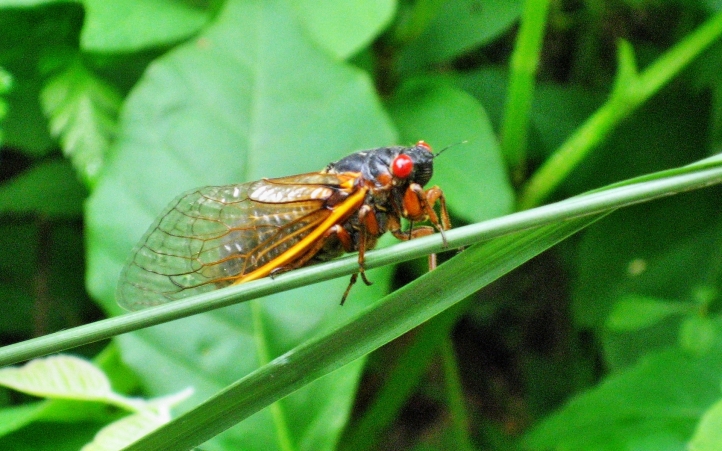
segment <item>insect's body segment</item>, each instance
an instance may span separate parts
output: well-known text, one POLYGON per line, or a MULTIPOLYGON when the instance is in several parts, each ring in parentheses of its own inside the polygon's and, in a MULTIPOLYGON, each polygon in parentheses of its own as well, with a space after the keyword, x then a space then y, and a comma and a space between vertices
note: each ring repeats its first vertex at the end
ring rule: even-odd
POLYGON ((442 192, 437 186, 425 191, 422 187, 431 179, 434 155, 427 144, 420 142, 412 147, 389 147, 357 152, 327 166, 324 171, 242 184, 202 188, 185 193, 171 203, 142 239, 122 273, 117 293, 118 303, 133 310, 264 277, 311 263, 328 260, 346 252, 359 251, 359 270, 364 281, 368 283, 363 273, 364 251, 374 247, 379 237, 389 229, 397 238, 405 240, 433 233, 433 227, 419 227, 401 231, 401 216, 413 222, 429 220, 442 234, 450 225, 442 192), (438 200, 440 204, 441 222, 432 207, 438 200))

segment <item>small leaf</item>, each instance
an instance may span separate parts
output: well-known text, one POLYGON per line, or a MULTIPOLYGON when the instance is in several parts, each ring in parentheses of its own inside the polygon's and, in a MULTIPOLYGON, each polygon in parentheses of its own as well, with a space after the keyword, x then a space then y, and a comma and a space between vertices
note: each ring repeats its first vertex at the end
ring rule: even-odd
POLYGON ((649 327, 672 315, 688 312, 690 308, 689 304, 678 302, 665 301, 650 297, 630 295, 622 298, 614 304, 612 311, 608 317, 605 324, 607 329, 614 331, 632 331, 649 327))
POLYGON ((681 326, 679 336, 680 346, 684 349, 696 355, 700 355, 705 353, 714 345, 717 334, 714 321, 708 317, 698 316, 693 316, 686 319, 681 326))
MULTIPOLYGON (((12 79, 9 73, 5 72, 0 66, 0 95, 7 93, 10 89, 12 84, 12 79)), ((0 96, 0 121, 2 121, 7 114, 8 108, 7 102, 0 96)), ((3 130, 0 126, 0 146, 3 142, 3 130)))
POLYGON ((13 389, 37 396, 81 400, 104 400, 115 396, 112 392, 109 381, 103 372, 87 361, 76 357, 61 355, 34 360, 21 367, 12 367, 0 369, 0 384, 13 389))
POLYGON ((148 411, 140 411, 142 412, 125 417, 102 428, 96 435, 92 442, 84 446, 80 451, 112 451, 121 450, 138 439, 168 422, 170 418, 167 416, 154 414, 148 411))
POLYGON ((48 81, 41 93, 41 101, 45 114, 49 119, 51 136, 59 139, 64 152, 71 160, 75 168, 87 184, 92 185, 102 166, 107 151, 115 134, 116 121, 121 101, 120 96, 108 85, 85 68, 80 62, 76 61, 48 81))
POLYGON ((12 82, 13 80, 11 75, 0 66, 0 94, 4 94, 10 91, 12 87, 12 82))
POLYGON ((193 394, 193 389, 188 388, 179 392, 164 397, 156 398, 147 402, 142 410, 137 413, 128 416, 107 425, 98 432, 91 443, 84 446, 81 451, 111 451, 120 450, 171 420, 170 408, 185 400, 193 394))
POLYGON ((722 449, 722 400, 715 402, 703 415, 697 426, 693 436, 688 445, 688 451, 717 451, 722 449))

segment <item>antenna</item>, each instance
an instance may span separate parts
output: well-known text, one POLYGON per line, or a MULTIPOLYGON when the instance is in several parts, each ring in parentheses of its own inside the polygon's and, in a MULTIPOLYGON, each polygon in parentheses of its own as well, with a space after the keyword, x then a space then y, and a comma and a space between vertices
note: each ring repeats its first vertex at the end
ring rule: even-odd
POLYGON ((458 142, 450 145, 442 149, 433 155, 434 158, 438 157, 441 153, 454 146, 468 143, 468 140, 463 140, 465 141, 458 142))

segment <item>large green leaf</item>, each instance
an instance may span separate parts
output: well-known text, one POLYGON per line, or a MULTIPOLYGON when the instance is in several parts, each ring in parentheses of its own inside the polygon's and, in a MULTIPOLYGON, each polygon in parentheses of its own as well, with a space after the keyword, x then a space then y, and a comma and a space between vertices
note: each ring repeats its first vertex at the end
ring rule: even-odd
POLYGON ((109 2, 102 0, 84 0, 83 3, 87 10, 86 18, 81 37, 81 45, 84 50, 92 52, 131 52, 154 46, 167 45, 188 37, 197 32, 208 19, 210 15, 209 11, 200 6, 201 2, 170 1, 164 0, 121 0, 109 2))
POLYGON ((456 0, 444 2, 443 7, 439 9, 438 14, 425 29, 423 33, 404 50, 401 55, 401 64, 408 69, 423 67, 427 65, 447 61, 492 40, 504 32, 518 19, 522 9, 522 2, 518 0, 503 0, 499 1, 483 0, 456 0))
MULTIPOLYGON (((395 143, 395 132, 378 104, 367 76, 324 55, 306 40, 289 4, 283 0, 260 3, 229 1, 213 26, 195 42, 184 45, 153 64, 130 97, 122 116, 118 146, 88 205, 89 289, 108 311, 118 311, 113 294, 117 277, 130 249, 161 208, 177 194, 194 186, 231 183, 322 169, 328 163, 356 149, 395 143)), ((384 293, 388 277, 382 272, 369 274, 376 284, 369 289, 356 287, 346 307, 337 306, 347 281, 338 280, 319 287, 311 287, 144 331, 121 339, 123 358, 138 372, 148 390, 155 394, 168 393, 192 384, 196 390, 195 403, 310 336, 354 313, 369 298, 384 293)), ((290 441, 305 449, 331 449, 348 411, 360 367, 358 363, 323 380, 257 416, 209 445, 209 449, 275 449, 279 442, 290 441)))
POLYGON ((367 0, 362 2, 353 0, 293 0, 296 9, 311 37, 319 46, 338 58, 347 58, 369 44, 392 19, 396 5, 396 0, 367 0))
POLYGON ((533 429, 527 438, 528 449, 535 450, 561 449, 571 451, 583 450, 612 451, 623 449, 663 449, 671 451, 683 451, 687 449, 686 442, 691 436, 703 412, 720 398, 719 376, 722 371, 722 354, 719 341, 714 349, 702 356, 692 356, 679 349, 670 349, 657 353, 650 353, 645 360, 623 372, 609 378, 598 387, 573 399, 565 407, 533 429))

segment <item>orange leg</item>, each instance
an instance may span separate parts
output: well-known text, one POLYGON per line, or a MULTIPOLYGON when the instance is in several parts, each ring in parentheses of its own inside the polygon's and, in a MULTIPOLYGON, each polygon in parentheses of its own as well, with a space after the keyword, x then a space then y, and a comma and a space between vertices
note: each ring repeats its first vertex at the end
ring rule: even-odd
MULTIPOLYGON (((344 304, 349 294, 352 287, 356 282, 359 274, 366 285, 372 284, 365 275, 365 252, 368 246, 368 236, 377 237, 380 233, 380 228, 377 220, 373 208, 367 205, 363 205, 359 210, 358 215, 360 227, 360 240, 357 246, 358 250, 358 261, 359 271, 353 274, 347 287, 344 293, 340 305, 344 304)), ((348 242, 352 244, 351 238, 345 230, 342 231, 347 235, 348 242)))
MULTIPOLYGON (((451 229, 451 225, 444 195, 442 190, 436 186, 424 191, 420 185, 416 184, 412 184, 403 196, 403 209, 402 216, 412 221, 421 221, 428 220, 441 234, 445 246, 447 245, 446 238, 443 231, 451 229), (440 215, 437 215, 433 208, 437 201, 440 205, 440 215)), ((428 235, 434 232, 432 227, 419 227, 408 232, 408 236, 404 238, 397 232, 401 229, 397 217, 395 221, 389 221, 389 230, 399 239, 406 240, 428 235)))
MULTIPOLYGON (((441 234, 444 246, 448 246, 444 232, 452 228, 443 192, 437 185, 425 190, 419 184, 411 184, 404 194, 402 215, 412 222, 409 231, 404 233, 401 229, 399 217, 389 218, 389 229, 395 237, 401 240, 407 240, 432 234, 436 228, 441 234), (413 221, 423 221, 428 219, 434 227, 425 226, 414 228, 413 221), (440 206, 440 215, 436 213, 433 207, 438 202, 440 206)), ((433 270, 437 266, 436 254, 430 254, 429 259, 429 269, 433 270)))
POLYGON ((404 196, 404 216, 413 221, 422 221, 428 219, 436 228, 441 234, 445 246, 446 244, 446 239, 443 232, 450 229, 451 225, 445 198, 443 192, 438 186, 434 186, 425 191, 419 184, 411 184, 404 196), (441 221, 432 207, 439 201, 441 221))

